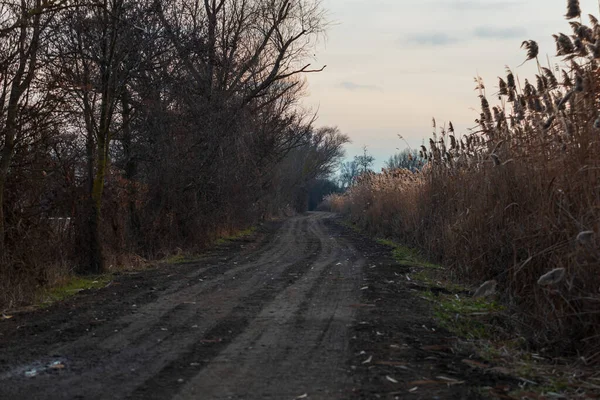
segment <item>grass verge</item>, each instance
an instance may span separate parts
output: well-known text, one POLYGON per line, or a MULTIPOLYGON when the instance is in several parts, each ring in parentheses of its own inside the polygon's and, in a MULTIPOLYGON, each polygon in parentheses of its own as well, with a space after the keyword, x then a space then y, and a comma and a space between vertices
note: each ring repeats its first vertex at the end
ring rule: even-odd
MULTIPOLYGON (((430 302, 434 319, 439 326, 452 334, 456 338, 454 351, 472 355, 463 361, 470 367, 483 370, 487 373, 507 375, 520 382, 518 389, 506 394, 506 399, 581 399, 600 398, 600 372, 571 359, 549 358, 533 351, 528 341, 513 329, 510 310, 495 297, 475 298, 471 297, 472 289, 456 281, 448 270, 421 257, 418 251, 387 239, 377 239, 378 243, 387 246, 398 264, 410 268, 410 284, 418 296, 430 302)), ((360 234, 365 235, 357 226, 342 219, 341 224, 360 234)))
POLYGON ((216 243, 218 245, 222 245, 230 242, 248 237, 255 233, 257 228, 255 227, 251 227, 244 230, 239 231, 229 236, 223 237, 217 240, 216 243))
MULTIPOLYGON (((429 299, 433 305, 435 319, 440 326, 461 337, 472 340, 490 339, 501 336, 503 333, 500 328, 495 326, 491 321, 500 317, 505 308, 496 301, 483 298, 475 298, 458 295, 439 292, 436 296, 431 290, 424 293, 424 297, 429 299)), ((452 292, 452 288, 447 288, 448 292, 452 292)))
POLYGON ((202 255, 198 254, 190 254, 182 253, 170 257, 165 260, 164 262, 165 264, 174 265, 185 264, 192 263, 200 261, 202 255))
POLYGON ((472 354, 484 362, 468 359, 464 361, 471 367, 481 369, 492 374, 501 374, 510 376, 521 382, 521 388, 507 394, 509 399, 579 399, 600 398, 600 372, 581 364, 572 359, 549 358, 532 351, 527 340, 518 334, 513 328, 509 311, 502 303, 492 296, 488 298, 473 298, 469 293, 468 288, 448 278, 442 269, 413 269, 413 273, 409 275, 413 282, 423 288, 421 297, 429 301, 432 307, 434 318, 438 325, 458 337, 455 346, 457 351, 472 354))
MULTIPOLYGON (((221 237, 214 242, 215 246, 220 246, 225 245, 234 241, 246 238, 253 235, 257 229, 256 227, 251 227, 240 231, 237 231, 230 235, 221 237)), ((190 254, 181 252, 177 254, 167 258, 163 263, 172 265, 185 264, 198 262, 202 259, 203 255, 201 254, 190 254)))
POLYGON ((105 287, 112 281, 113 277, 110 273, 105 275, 85 277, 79 276, 74 276, 68 279, 63 283, 54 287, 42 291, 39 296, 38 307, 45 308, 57 302, 62 301, 74 296, 83 291, 100 289, 105 287))
POLYGON ((377 239, 378 243, 391 248, 394 259, 401 265, 412 267, 418 267, 436 269, 443 269, 440 265, 428 262, 427 260, 420 255, 418 251, 397 243, 389 239, 377 239))

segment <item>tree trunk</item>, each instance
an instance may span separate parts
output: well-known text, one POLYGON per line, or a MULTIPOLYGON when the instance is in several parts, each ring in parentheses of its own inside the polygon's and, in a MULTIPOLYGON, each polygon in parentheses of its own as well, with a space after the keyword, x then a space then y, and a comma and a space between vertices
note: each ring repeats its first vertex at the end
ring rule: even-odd
POLYGON ((21 59, 21 67, 16 76, 13 82, 7 112, 5 128, 4 145, 0 154, 0 258, 6 256, 6 240, 4 208, 5 208, 4 199, 5 184, 8 177, 10 166, 14 155, 15 139, 17 131, 17 123, 19 102, 25 90, 26 85, 31 81, 26 79, 23 84, 19 84, 24 75, 23 71, 25 67, 26 60, 21 59))
MULTIPOLYGON (((106 176, 109 163, 109 147, 111 140, 111 126, 114 109, 114 103, 116 99, 115 76, 118 64, 115 60, 115 54, 118 37, 114 19, 118 19, 108 11, 108 2, 105 0, 102 15, 103 20, 102 43, 102 50, 99 65, 101 80, 101 90, 99 124, 96 134, 96 143, 95 160, 96 168, 91 189, 89 207, 89 228, 87 265, 83 265, 83 272, 95 274, 102 274, 105 270, 105 264, 101 233, 102 211, 102 202, 106 176)), ((94 135, 93 126, 88 126, 88 135, 94 135)), ((113 10, 117 16, 119 10, 113 10)), ((118 6, 123 5, 119 2, 118 6)))
POLYGON ((87 272, 94 274, 100 274, 104 272, 105 266, 101 234, 101 219, 102 201, 109 158, 108 149, 110 141, 110 123, 111 117, 109 111, 110 101, 108 93, 104 93, 102 100, 102 107, 99 130, 97 137, 96 155, 96 171, 92 186, 90 207, 89 262, 87 272))
POLYGON ((137 192, 134 180, 137 174, 137 165, 133 155, 132 148, 131 115, 131 109, 129 93, 126 87, 123 92, 121 101, 122 105, 123 133, 123 138, 122 142, 125 160, 125 176, 128 181, 127 187, 129 219, 129 224, 130 234, 135 243, 140 232, 140 219, 137 212, 136 201, 137 192))
POLYGON ((0 175, 0 271, 3 265, 2 260, 6 257, 5 234, 4 210, 4 190, 5 182, 4 178, 0 175))
POLYGON ((103 140, 99 140, 97 150, 97 167, 95 176, 92 187, 90 210, 89 233, 89 260, 88 268, 86 272, 94 274, 101 274, 105 269, 101 235, 100 232, 102 199, 104 188, 104 182, 106 174, 107 162, 106 152, 104 150, 105 145, 103 140))
POLYGON ((5 187, 14 150, 14 134, 11 130, 11 124, 7 123, 4 148, 2 150, 2 154, 0 154, 0 263, 7 253, 6 242, 6 238, 5 217, 4 210, 5 206, 4 201, 5 187))
MULTIPOLYGON (((86 139, 86 171, 87 175, 86 190, 87 200, 80 211, 82 217, 80 220, 81 256, 79 268, 79 272, 85 274, 98 274, 103 268, 103 257, 101 245, 101 239, 99 234, 100 210, 94 203, 93 197, 95 180, 95 162, 96 160, 93 121, 93 112, 87 92, 83 93, 83 114, 87 132, 86 139)), ((85 76, 86 82, 89 78, 87 70, 85 76)))

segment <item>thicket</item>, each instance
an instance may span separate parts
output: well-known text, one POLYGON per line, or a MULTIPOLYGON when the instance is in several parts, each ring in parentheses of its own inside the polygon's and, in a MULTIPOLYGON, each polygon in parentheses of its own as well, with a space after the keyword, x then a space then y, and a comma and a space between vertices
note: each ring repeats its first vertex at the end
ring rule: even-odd
POLYGON ((452 125, 435 128, 428 147, 422 146, 419 156, 425 160, 423 170, 414 172, 404 169, 362 175, 345 195, 328 198, 332 208, 346 214, 361 227, 375 234, 394 238, 421 249, 432 258, 442 262, 453 276, 478 284, 488 280, 496 280, 502 298, 512 312, 513 321, 523 335, 539 348, 564 353, 579 354, 589 363, 600 362, 600 166, 600 23, 591 15, 589 25, 583 25, 578 1, 569 1, 568 19, 573 33, 555 35, 558 56, 565 60, 558 65, 543 66, 538 57, 539 49, 536 41, 523 42, 529 62, 537 62, 539 73, 531 80, 520 81, 509 69, 490 94, 481 79, 477 79, 481 103, 481 114, 477 121, 477 128, 462 136, 456 134, 452 125))
POLYGON ((76 270, 86 273, 100 273, 116 265, 129 265, 142 258, 163 257, 176 248, 193 251, 222 235, 284 210, 305 210, 312 182, 329 174, 337 163, 347 137, 334 128, 315 128, 315 116, 303 111, 298 102, 305 88, 304 74, 323 70, 310 66, 310 57, 327 24, 319 0, 121 0, 77 1, 13 0, 0 3, 0 309, 29 300, 36 289, 76 270))

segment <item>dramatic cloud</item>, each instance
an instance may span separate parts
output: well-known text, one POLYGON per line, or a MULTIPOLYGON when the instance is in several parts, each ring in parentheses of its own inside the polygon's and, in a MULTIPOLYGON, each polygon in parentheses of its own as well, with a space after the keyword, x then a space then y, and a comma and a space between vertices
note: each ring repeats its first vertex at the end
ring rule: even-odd
POLYGON ((351 91, 382 91, 382 89, 377 86, 373 85, 363 85, 348 81, 345 81, 338 85, 342 88, 351 91))
POLYGON ((407 41, 409 44, 423 46, 445 46, 453 44, 459 41, 459 40, 444 33, 425 33, 414 35, 409 37, 407 41))
POLYGON ((506 28, 490 27, 482 26, 475 29, 474 34, 477 38, 486 39, 504 39, 523 38, 526 34, 526 30, 521 27, 514 27, 506 28))

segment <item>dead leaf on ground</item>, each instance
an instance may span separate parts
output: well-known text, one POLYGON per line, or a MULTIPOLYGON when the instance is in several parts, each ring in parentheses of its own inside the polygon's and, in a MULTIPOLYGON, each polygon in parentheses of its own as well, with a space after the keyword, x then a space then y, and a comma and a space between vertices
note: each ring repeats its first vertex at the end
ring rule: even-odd
POLYGON ((498 282, 494 280, 490 280, 485 282, 477 289, 473 295, 474 298, 481 298, 488 297, 496 293, 497 283, 498 282))
POLYGON ((405 364, 404 362, 394 361, 379 361, 374 363, 378 365, 393 366, 405 366, 405 364))
POLYGON ((493 390, 502 392, 506 392, 507 393, 511 391, 512 390, 511 386, 507 385, 497 385, 497 386, 493 388, 493 390))
POLYGON ((549 286, 554 285, 562 281, 566 277, 566 272, 565 268, 557 268, 547 273, 540 277, 537 283, 541 286, 549 286))
POLYGON ((376 305, 374 304, 351 304, 350 307, 353 308, 369 308, 376 307, 376 305))
POLYGON ((443 376, 437 376, 436 378, 441 380, 444 381, 445 384, 452 385, 464 384, 466 382, 464 381, 460 381, 454 378, 451 378, 443 376))
POLYGON ((489 369, 489 367, 488 365, 474 360, 464 359, 462 362, 472 367, 476 368, 485 369, 489 369))
POLYGON ((200 340, 200 343, 209 344, 216 343, 220 343, 224 340, 220 338, 216 339, 206 339, 200 340))
POLYGON ((521 377, 519 377, 517 378, 525 383, 536 386, 538 385, 538 383, 528 379, 521 377))
POLYGON ((411 386, 415 385, 419 386, 424 385, 428 385, 445 384, 445 382, 438 381, 432 380, 420 380, 416 381, 410 382, 407 384, 411 386))
POLYGON ((490 393, 498 398, 514 400, 515 399, 541 400, 544 400, 548 398, 538 393, 532 392, 520 392, 514 395, 517 397, 515 397, 511 396, 494 392, 490 393))
POLYGON ((432 345, 430 346, 424 346, 420 349, 427 351, 441 351, 452 352, 452 350, 449 346, 445 345, 432 345))
POLYGON ((506 375, 510 375, 511 373, 511 372, 508 368, 502 367, 493 367, 495 368, 491 368, 490 371, 499 374, 506 375))
POLYGON ((29 378, 32 378, 38 375, 39 371, 37 369, 33 369, 25 372, 25 376, 29 378))
MULTIPOLYGON (((493 398, 509 400, 515 400, 516 398, 508 395, 491 390, 489 393, 489 395, 493 397, 493 398)), ((518 398, 521 399, 521 397, 518 398)))
POLYGON ((50 369, 57 370, 65 369, 65 367, 64 363, 58 361, 53 363, 49 366, 50 369))

